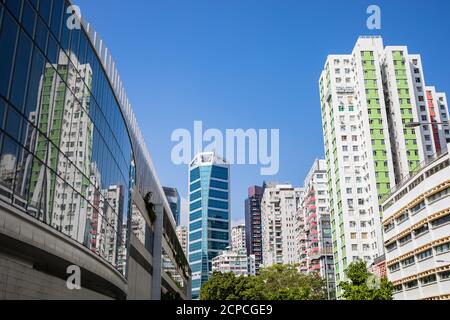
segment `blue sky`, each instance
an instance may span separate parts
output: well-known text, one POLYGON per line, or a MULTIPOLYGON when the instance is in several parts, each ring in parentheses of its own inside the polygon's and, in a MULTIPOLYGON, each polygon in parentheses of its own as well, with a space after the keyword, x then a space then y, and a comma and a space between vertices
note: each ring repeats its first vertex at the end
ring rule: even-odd
POLYGON ((437 90, 450 93, 450 40, 449 1, 361 1, 217 0, 162 0, 158 1, 146 0, 113 1, 109 0, 73 0, 80 7, 83 18, 92 23, 112 52, 146 140, 160 179, 164 185, 177 187, 183 198, 187 196, 188 170, 186 166, 177 166, 171 163, 171 150, 175 144, 169 140, 174 129, 181 128, 193 130, 194 120, 202 120, 205 128, 231 129, 240 128, 280 128, 280 169, 278 175, 271 177, 261 177, 258 166, 241 165, 232 167, 232 220, 236 223, 244 218, 244 203, 249 185, 260 184, 265 180, 287 182, 300 186, 314 159, 323 156, 323 146, 318 85, 318 80, 327 55, 334 53, 350 53, 359 35, 382 35, 385 45, 408 45, 410 53, 420 53, 423 59, 427 84, 436 86, 437 90), (366 9, 371 3, 381 6, 382 29, 373 31, 366 28, 366 9))

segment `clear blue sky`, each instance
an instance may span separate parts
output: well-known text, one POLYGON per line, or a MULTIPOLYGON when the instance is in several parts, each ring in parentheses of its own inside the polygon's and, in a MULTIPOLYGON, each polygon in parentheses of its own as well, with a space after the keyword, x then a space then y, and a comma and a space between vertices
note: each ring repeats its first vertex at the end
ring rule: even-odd
POLYGON ((161 181, 165 185, 177 187, 183 197, 187 196, 187 166, 173 166, 170 156, 174 144, 170 139, 172 131, 178 128, 193 129, 194 120, 202 120, 206 127, 224 130, 228 128, 280 128, 280 172, 274 177, 260 177, 258 166, 232 166, 232 220, 238 221, 244 218, 244 201, 249 185, 262 183, 264 179, 290 183, 300 186, 314 159, 323 156, 323 146, 318 85, 318 80, 327 55, 334 53, 350 53, 359 35, 383 35, 385 45, 408 45, 410 53, 420 53, 423 59, 427 84, 450 94, 450 23, 448 19, 450 1, 374 1, 348 0, 344 1, 250 0, 162 0, 158 1, 140 0, 73 0, 80 6, 83 17, 93 24, 112 52, 146 140, 161 181), (382 30, 371 31, 366 28, 366 9, 371 4, 380 5, 382 15, 382 30))

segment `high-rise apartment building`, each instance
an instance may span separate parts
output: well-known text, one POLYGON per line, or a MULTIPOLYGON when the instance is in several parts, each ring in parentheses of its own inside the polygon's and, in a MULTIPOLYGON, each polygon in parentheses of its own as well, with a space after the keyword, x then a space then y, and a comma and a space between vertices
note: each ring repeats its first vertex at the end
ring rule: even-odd
POLYGON ((185 226, 177 226, 176 231, 177 236, 180 243, 186 256, 188 253, 188 228, 185 226))
POLYGON ((360 37, 351 54, 328 56, 320 78, 320 90, 326 162, 328 170, 328 178, 335 270, 337 283, 344 279, 344 271, 351 261, 362 259, 371 262, 384 253, 381 229, 381 200, 398 181, 412 173, 423 160, 436 149, 437 142, 446 140, 446 132, 442 127, 437 125, 409 128, 404 125, 412 122, 428 120, 433 121, 430 116, 434 114, 434 120, 438 119, 436 115, 437 109, 448 118, 448 112, 437 107, 439 103, 445 104, 445 95, 436 94, 434 111, 427 107, 426 88, 419 55, 409 55, 407 47, 401 46, 384 47, 381 37, 360 37), (432 149, 427 153, 428 140, 432 149), (432 137, 431 133, 435 129, 436 134, 432 137))
POLYGON ((328 192, 328 184, 326 164, 325 160, 316 160, 310 170, 304 181, 304 192, 300 200, 298 211, 297 221, 299 225, 297 229, 297 235, 299 239, 297 248, 301 271, 307 273, 318 273, 326 280, 328 287, 329 298, 333 299, 335 295, 335 281, 333 257, 328 192))
POLYGON ((257 186, 252 186, 248 188, 248 197, 245 201, 245 228, 246 244, 247 252, 250 256, 252 253, 255 257, 256 270, 258 270, 263 261, 262 256, 262 245, 261 222, 261 203, 263 192, 263 187, 257 186))
POLYGON ((163 187, 163 189, 172 212, 176 225, 179 226, 180 224, 180 209, 181 203, 179 194, 176 188, 167 187, 163 187))
POLYGON ((231 228, 231 244, 232 250, 239 251, 239 250, 247 252, 246 246, 245 225, 238 225, 231 228))
POLYGON ((262 228, 262 246, 264 266, 270 266, 276 264, 289 264, 298 262, 297 250, 296 223, 297 210, 300 198, 303 192, 301 188, 295 188, 291 185, 287 184, 268 183, 265 188, 261 204, 262 228))
POLYGON ((189 165, 189 199, 190 203, 189 230, 189 261, 192 271, 192 299, 198 299, 202 283, 208 280, 209 275, 212 269, 211 260, 230 245, 230 205, 229 184, 230 180, 229 165, 221 158, 214 153, 198 153, 189 165))

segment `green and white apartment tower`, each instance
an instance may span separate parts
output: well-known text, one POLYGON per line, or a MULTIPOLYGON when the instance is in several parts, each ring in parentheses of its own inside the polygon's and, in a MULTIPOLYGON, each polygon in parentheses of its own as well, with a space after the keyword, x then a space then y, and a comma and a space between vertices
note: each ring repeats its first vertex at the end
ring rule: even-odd
MULTIPOLYGON (((436 92, 434 88, 426 86, 420 56, 409 54, 406 46, 384 46, 381 37, 359 37, 351 54, 328 56, 319 81, 320 90, 324 143, 328 177, 336 284, 345 279, 344 271, 351 262, 357 260, 364 260, 370 263, 376 258, 384 254, 381 224, 382 214, 380 207, 381 201, 397 183, 414 171, 417 166, 428 157, 445 147, 445 141, 450 139, 449 126, 431 125, 422 125, 416 128, 409 128, 404 125, 410 122, 439 122, 448 120, 448 109, 440 107, 446 103, 445 94, 436 92)), ((337 296, 341 296, 338 288, 337 296)))
POLYGON ((208 280, 209 275, 212 270, 212 259, 227 248, 230 244, 230 175, 229 166, 223 159, 212 152, 198 153, 191 162, 189 168, 189 210, 190 214, 189 219, 189 263, 192 270, 192 299, 199 299, 201 285, 208 280))

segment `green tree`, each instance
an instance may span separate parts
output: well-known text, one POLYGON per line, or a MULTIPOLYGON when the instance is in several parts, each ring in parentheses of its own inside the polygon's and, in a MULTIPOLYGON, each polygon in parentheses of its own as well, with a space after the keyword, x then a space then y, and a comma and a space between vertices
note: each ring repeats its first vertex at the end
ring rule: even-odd
POLYGON ((207 282, 203 284, 201 289, 200 296, 200 300, 239 300, 241 299, 239 290, 242 290, 248 278, 244 277, 236 277, 234 273, 226 273, 214 272, 207 282))
POLYGON ((340 282, 339 286, 343 289, 343 298, 347 300, 393 300, 393 285, 388 281, 386 277, 379 279, 367 270, 366 262, 362 261, 358 261, 350 264, 345 272, 346 276, 349 280, 340 282))
POLYGON ((321 278, 318 274, 307 275, 299 272, 296 265, 280 265, 278 264, 261 270, 260 278, 261 290, 263 297, 267 300, 323 300, 327 297, 325 280, 321 278))
POLYGON ((295 265, 276 265, 260 270, 260 275, 248 277, 237 277, 231 273, 219 273, 215 272, 206 283, 201 287, 200 300, 321 300, 326 298, 326 285, 324 280, 318 275, 307 275, 300 273, 295 265))

